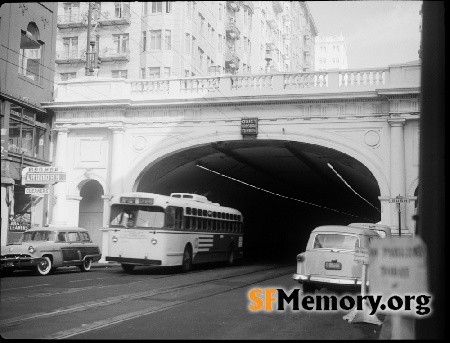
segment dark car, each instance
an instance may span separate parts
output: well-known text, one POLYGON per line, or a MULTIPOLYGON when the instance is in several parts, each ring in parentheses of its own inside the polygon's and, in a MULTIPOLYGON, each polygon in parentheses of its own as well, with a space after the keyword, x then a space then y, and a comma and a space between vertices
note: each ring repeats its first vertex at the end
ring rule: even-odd
POLYGON ((82 228, 74 227, 37 227, 28 230, 23 233, 18 243, 1 247, 1 252, 0 269, 2 275, 10 274, 13 271, 19 269, 30 269, 35 271, 36 275, 47 275, 59 267, 78 266, 81 271, 85 272, 90 270, 92 262, 97 262, 101 257, 99 246, 92 241, 87 230, 82 228))

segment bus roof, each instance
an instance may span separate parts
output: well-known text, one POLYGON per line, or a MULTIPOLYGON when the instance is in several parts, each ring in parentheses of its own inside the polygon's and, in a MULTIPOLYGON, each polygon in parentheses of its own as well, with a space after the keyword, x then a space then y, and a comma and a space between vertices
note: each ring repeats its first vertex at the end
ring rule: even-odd
MULTIPOLYGON (((176 197, 158 194, 154 193, 140 192, 129 192, 127 193, 123 193, 112 198, 111 203, 120 203, 120 198, 123 197, 149 198, 153 198, 154 202, 153 205, 164 207, 169 205, 173 205, 183 207, 191 207, 200 208, 213 211, 228 211, 233 213, 242 215, 240 211, 236 209, 219 205, 218 203, 214 203, 207 200, 205 196, 199 196, 205 198, 200 200, 206 199, 207 202, 203 201, 199 201, 199 198, 176 197)), ((191 193, 171 193, 174 194, 181 194, 185 195, 191 193)), ((197 196, 199 195, 193 194, 191 194, 197 196)))

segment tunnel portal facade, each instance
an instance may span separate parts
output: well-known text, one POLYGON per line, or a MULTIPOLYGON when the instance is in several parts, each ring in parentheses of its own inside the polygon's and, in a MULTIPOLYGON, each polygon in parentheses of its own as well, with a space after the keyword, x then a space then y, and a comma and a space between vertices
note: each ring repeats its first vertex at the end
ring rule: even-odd
MULTIPOLYGON (((209 157, 224 158, 227 154, 220 147, 228 146, 228 156, 244 165, 254 163, 251 148, 270 157, 275 148, 298 149, 298 144, 309 148, 299 152, 310 157, 324 149, 339 153, 333 158, 352 173, 352 165, 357 169, 354 174, 375 183, 381 222, 396 228, 399 220, 397 204, 389 201, 398 195, 415 201, 418 183, 420 96, 420 64, 416 62, 392 66, 378 70, 342 71, 313 73, 252 75, 252 78, 237 75, 195 79, 146 80, 105 79, 90 77, 62 82, 58 85, 56 101, 44 105, 55 112, 54 166, 64 166, 67 173, 67 180, 52 186, 53 206, 49 209, 53 224, 78 225, 82 197, 79 192, 88 181, 95 180, 100 185, 98 198, 103 199, 102 226, 108 226, 109 200, 115 194, 143 189, 142 183, 152 174, 169 183, 171 175, 186 164, 208 161, 209 157), (245 161, 233 155, 232 143, 237 144, 247 154, 245 161)), ((414 234, 414 201, 400 205, 403 234, 414 234)), ((321 174, 321 170, 303 160, 315 176, 321 174)), ((291 149, 291 157, 297 154, 291 149)), ((268 164, 277 164, 275 159, 268 164)))

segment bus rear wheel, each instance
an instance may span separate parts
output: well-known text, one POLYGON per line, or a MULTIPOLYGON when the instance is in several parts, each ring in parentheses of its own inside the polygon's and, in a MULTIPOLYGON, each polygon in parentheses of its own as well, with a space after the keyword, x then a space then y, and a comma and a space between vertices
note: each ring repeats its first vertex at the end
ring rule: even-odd
POLYGON ((184 250, 182 264, 182 272, 189 272, 192 268, 192 250, 190 246, 188 245, 187 245, 184 250))
POLYGON ((126 272, 132 272, 134 270, 135 266, 135 265, 128 264, 124 264, 122 263, 121 265, 122 269, 126 272))

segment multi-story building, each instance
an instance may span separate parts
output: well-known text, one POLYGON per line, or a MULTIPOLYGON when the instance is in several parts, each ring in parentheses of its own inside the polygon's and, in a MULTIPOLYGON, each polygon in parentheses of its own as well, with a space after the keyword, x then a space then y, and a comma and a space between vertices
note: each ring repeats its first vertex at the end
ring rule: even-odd
POLYGON ((348 69, 347 50, 344 37, 341 33, 340 35, 324 36, 317 36, 315 40, 315 66, 317 71, 323 70, 338 69, 348 69))
MULTIPOLYGON (((317 32, 306 2, 294 1, 196 1, 172 2, 92 2, 91 29, 90 43, 101 61, 100 68, 95 70, 94 74, 104 77, 121 77, 133 79, 146 79, 172 77, 206 76, 228 73, 252 74, 269 71, 298 71, 313 70, 314 58, 313 42, 317 32)), ((78 2, 61 2, 58 6, 58 24, 56 66, 57 73, 56 80, 65 80, 86 75, 86 52, 88 44, 88 3, 78 2)))
MULTIPOLYGON (((22 232, 31 227, 48 223, 48 197, 38 197, 27 194, 21 180, 21 172, 26 167, 47 167, 51 165, 52 143, 51 128, 53 114, 41 106, 41 102, 47 102, 53 100, 56 32, 57 3, 4 3, 0 9, 0 89, 1 111, 1 244, 4 245, 18 238, 22 232)), ((44 184, 34 186, 43 189, 44 184)))

